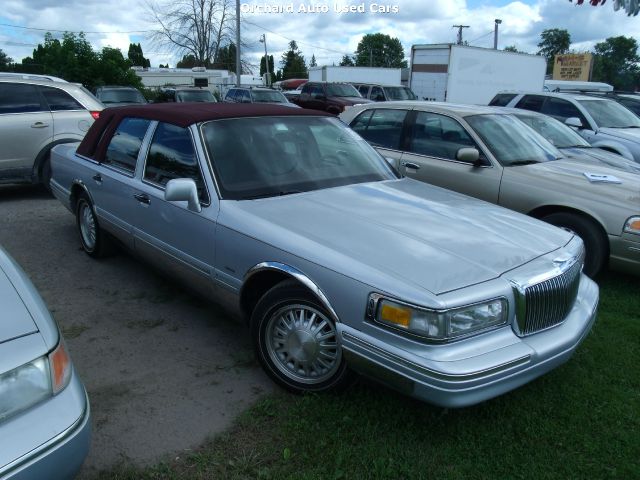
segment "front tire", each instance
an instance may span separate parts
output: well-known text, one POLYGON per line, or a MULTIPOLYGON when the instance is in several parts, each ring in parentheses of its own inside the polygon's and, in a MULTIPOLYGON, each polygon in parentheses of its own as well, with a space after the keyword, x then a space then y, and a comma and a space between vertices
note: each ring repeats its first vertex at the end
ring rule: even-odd
POLYGON ((593 279, 605 266, 608 255, 608 244, 606 238, 597 224, 589 219, 578 215, 566 212, 559 212, 544 216, 541 220, 569 231, 577 235, 583 240, 585 247, 585 260, 583 272, 593 279))
POLYGON ((270 289, 258 302, 251 316, 251 335, 257 356, 263 368, 274 381, 283 387, 296 393, 324 391, 338 389, 348 383, 349 372, 343 357, 336 326, 327 311, 308 290, 295 281, 285 281, 270 289))
POLYGON ((79 197, 76 204, 76 223, 81 243, 82 249, 90 256, 94 258, 100 258, 105 256, 111 251, 111 247, 109 239, 105 233, 101 230, 94 208, 90 199, 86 193, 82 193, 79 197))

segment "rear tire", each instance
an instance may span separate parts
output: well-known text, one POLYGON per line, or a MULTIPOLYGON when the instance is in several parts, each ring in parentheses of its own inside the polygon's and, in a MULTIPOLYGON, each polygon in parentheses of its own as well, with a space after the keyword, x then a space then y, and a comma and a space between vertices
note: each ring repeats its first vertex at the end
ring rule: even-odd
POLYGON ((595 277, 605 266, 608 256, 608 243, 606 238, 597 224, 593 221, 587 218, 574 214, 566 212, 559 212, 542 217, 542 220, 546 222, 569 231, 576 234, 583 240, 585 247, 585 256, 584 273, 590 277, 595 277))
POLYGON ((112 244, 107 234, 101 229, 91 201, 88 195, 84 192, 80 194, 76 203, 76 223, 82 247, 85 252, 90 256, 94 258, 101 258, 106 256, 112 252, 112 244))
POLYGON ((290 280, 279 283, 268 291, 258 302, 252 314, 250 323, 252 340, 259 361, 266 372, 277 384, 295 393, 318 392, 341 389, 349 383, 350 375, 343 357, 336 325, 326 310, 307 289, 295 281, 290 280))

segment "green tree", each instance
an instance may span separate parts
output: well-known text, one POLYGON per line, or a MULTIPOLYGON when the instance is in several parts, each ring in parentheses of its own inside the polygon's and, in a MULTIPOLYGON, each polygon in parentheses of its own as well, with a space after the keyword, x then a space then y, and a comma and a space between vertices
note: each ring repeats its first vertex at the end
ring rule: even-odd
MULTIPOLYGON (((269 55, 268 58, 268 62, 270 77, 272 80, 276 78, 275 69, 274 59, 273 55, 269 55)), ((267 71, 267 69, 265 63, 265 56, 262 56, 260 62, 260 73, 259 71, 260 76, 263 76, 267 71)))
POLYGON ((98 56, 98 60, 93 67, 94 83, 91 87, 103 85, 122 85, 133 86, 139 88, 143 86, 140 79, 131 68, 131 63, 129 59, 125 59, 122 53, 119 49, 108 47, 104 47, 98 56))
POLYGON ((505 51, 517 53, 527 53, 525 52, 519 51, 515 45, 511 45, 506 47, 505 46, 504 51, 505 51))
POLYGON ((348 55, 344 55, 342 59, 339 64, 339 66, 355 66, 355 64, 352 57, 348 55))
POLYGON ((537 45, 540 49, 536 54, 544 56, 547 60, 547 74, 551 74, 553 71, 554 59, 555 55, 568 53, 571 42, 570 34, 567 30, 553 28, 555 29, 546 29, 541 32, 541 40, 537 45))
POLYGON ((396 68, 407 68, 407 62, 404 58, 404 50, 399 40, 388 35, 380 33, 374 34, 367 34, 362 38, 357 47, 355 65, 358 66, 366 66, 396 68))
POLYGON ((617 89, 624 90, 634 90, 638 83, 638 76, 640 71, 637 64, 640 60, 637 50, 638 46, 635 38, 629 37, 620 36, 607 38, 604 42, 597 43, 594 48, 594 52, 595 56, 592 77, 593 81, 599 81, 611 84, 617 89))
POLYGON ((282 70, 282 79, 284 80, 292 78, 308 78, 308 72, 305 59, 298 47, 296 42, 293 40, 289 42, 289 50, 284 53, 281 60, 282 70))
MULTIPOLYGON (((199 64, 196 58, 196 57, 191 54, 188 54, 183 56, 181 60, 177 62, 176 67, 179 68, 192 68, 198 65, 199 64)), ((209 65, 204 65, 207 66, 209 65)))
POLYGON ((132 66, 150 67, 150 60, 144 57, 142 49, 140 43, 135 44, 130 42, 128 53, 128 58, 132 66))
POLYGON ((311 61, 310 59, 309 67, 317 67, 317 62, 315 56, 315 54, 312 54, 311 61))
POLYGON ((6 71, 10 70, 10 66, 13 62, 13 59, 6 54, 1 48, 0 51, 0 71, 6 71))

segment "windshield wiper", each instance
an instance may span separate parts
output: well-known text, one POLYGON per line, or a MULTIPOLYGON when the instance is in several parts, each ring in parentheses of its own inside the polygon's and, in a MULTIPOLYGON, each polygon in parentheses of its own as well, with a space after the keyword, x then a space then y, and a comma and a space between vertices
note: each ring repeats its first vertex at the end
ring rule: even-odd
POLYGON ((533 164, 542 163, 542 162, 535 160, 519 160, 521 161, 516 161, 508 164, 504 166, 517 166, 528 165, 533 164))
POLYGON ((283 191, 263 193, 245 197, 245 199, 251 200, 256 199, 273 197, 278 196, 282 196, 300 193, 304 193, 302 191, 296 190, 291 190, 287 191, 283 191))

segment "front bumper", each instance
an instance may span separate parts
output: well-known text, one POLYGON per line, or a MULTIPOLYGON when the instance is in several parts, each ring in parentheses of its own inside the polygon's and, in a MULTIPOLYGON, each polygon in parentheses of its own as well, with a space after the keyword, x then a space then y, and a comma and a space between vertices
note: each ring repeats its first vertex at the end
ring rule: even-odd
POLYGON ((599 295, 598 288, 594 282, 583 276, 575 304, 563 323, 552 328, 526 337, 517 337, 509 326, 451 344, 437 346, 439 360, 398 348, 346 325, 338 324, 344 353, 350 367, 362 374, 373 378, 410 396, 444 407, 463 407, 475 404, 510 391, 549 371, 567 361, 590 330, 595 320, 599 295), (450 360, 442 360, 442 351, 448 347, 457 352, 450 360), (492 341, 491 336, 497 337, 498 341, 492 341))
POLYGON ((640 275, 640 236, 630 233, 626 233, 620 236, 609 235, 610 254, 609 265, 611 269, 635 275, 640 275))
POLYGON ((68 386, 57 395, 11 419, 4 425, 0 425, 2 453, 12 459, 0 467, 0 479, 5 480, 69 480, 75 478, 82 465, 89 450, 91 431, 91 419, 89 402, 85 389, 74 371, 72 378, 68 386))

